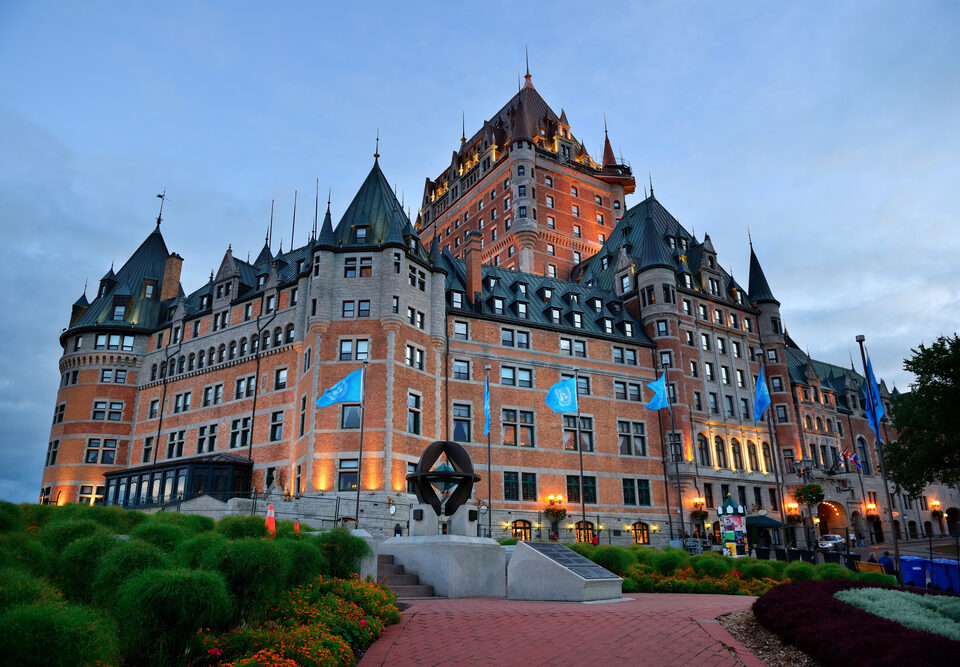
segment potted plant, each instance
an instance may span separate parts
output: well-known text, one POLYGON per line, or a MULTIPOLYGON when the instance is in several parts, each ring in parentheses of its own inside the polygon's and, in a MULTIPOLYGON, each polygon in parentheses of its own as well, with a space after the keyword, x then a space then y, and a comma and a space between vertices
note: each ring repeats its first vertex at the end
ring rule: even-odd
POLYGON ((565 508, 554 505, 551 505, 543 510, 544 515, 552 522, 560 522, 567 516, 567 512, 565 508))
POLYGON ((691 512, 691 517, 694 521, 701 522, 706 520, 709 515, 707 511, 703 509, 697 509, 692 511, 691 512))
POLYGON ((934 519, 939 520, 943 518, 944 514, 942 510, 936 509, 932 510, 931 514, 934 519))
POLYGON ((788 523, 792 525, 797 525, 802 523, 803 519, 801 515, 797 514, 788 514, 786 518, 788 523))

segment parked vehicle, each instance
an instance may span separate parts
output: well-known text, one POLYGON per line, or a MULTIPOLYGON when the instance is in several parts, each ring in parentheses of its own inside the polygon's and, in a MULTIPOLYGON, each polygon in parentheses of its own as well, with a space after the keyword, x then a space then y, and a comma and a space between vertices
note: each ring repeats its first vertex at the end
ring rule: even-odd
POLYGON ((818 544, 819 548, 823 550, 839 550, 844 546, 845 542, 844 538, 842 536, 833 534, 828 534, 820 537, 818 544))

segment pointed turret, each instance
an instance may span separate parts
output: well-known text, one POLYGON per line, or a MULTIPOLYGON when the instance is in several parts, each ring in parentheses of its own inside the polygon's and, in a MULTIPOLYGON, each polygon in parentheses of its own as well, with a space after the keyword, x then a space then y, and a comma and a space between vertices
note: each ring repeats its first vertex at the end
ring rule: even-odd
POLYGON ((431 244, 429 252, 429 258, 432 264, 436 264, 440 256, 440 246, 439 244, 438 235, 434 234, 432 238, 431 244))
POLYGON ((616 165, 616 158, 609 139, 607 129, 606 119, 604 116, 604 132, 605 136, 602 163, 603 167, 616 165))
POLYGON ((327 208, 323 220, 317 242, 318 246, 326 248, 333 248, 335 243, 329 199, 328 198, 327 208))
POLYGON ((265 244, 261 251, 253 263, 254 266, 259 266, 268 264, 272 262, 273 256, 267 241, 265 241, 265 244))
POLYGON ((389 243, 404 246, 404 230, 411 224, 397 198, 388 183, 380 168, 378 161, 374 162, 372 169, 347 208, 334 233, 334 245, 341 247, 366 247, 377 246, 389 243))
POLYGON ((657 233, 657 229, 648 213, 641 241, 638 271, 643 271, 657 267, 669 268, 672 272, 676 270, 676 264, 667 246, 657 233))
POLYGON ((766 303, 773 303, 779 306, 779 301, 773 296, 751 242, 750 247, 751 254, 750 258, 749 281, 749 299, 751 304, 766 303))
POLYGON ((514 141, 522 139, 531 139, 526 112, 522 100, 517 105, 517 106, 511 117, 510 139, 514 141))
POLYGON ((818 375, 813 364, 813 361, 808 352, 806 357, 805 372, 805 377, 808 381, 811 380, 820 380, 818 375))

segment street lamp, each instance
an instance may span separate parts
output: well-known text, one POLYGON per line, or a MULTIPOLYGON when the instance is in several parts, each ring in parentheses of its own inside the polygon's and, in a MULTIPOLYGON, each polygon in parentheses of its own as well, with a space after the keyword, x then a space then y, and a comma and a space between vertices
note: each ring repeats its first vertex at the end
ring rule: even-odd
MULTIPOLYGON (((801 459, 794 462, 794 470, 797 475, 802 481, 804 485, 810 484, 813 478, 813 459, 801 459)), ((809 548, 813 549, 813 542, 810 530, 814 523, 811 504, 807 503, 808 513, 810 520, 810 524, 809 528, 804 521, 806 539, 809 548)))

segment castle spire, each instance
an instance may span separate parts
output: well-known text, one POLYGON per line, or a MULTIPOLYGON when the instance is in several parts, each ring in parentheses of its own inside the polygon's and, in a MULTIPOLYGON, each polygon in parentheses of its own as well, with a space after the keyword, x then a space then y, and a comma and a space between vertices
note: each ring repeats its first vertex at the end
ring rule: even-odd
POLYGON ((525 81, 523 85, 524 88, 533 88, 532 77, 530 73, 529 64, 529 58, 528 47, 525 46, 525 50, 526 72, 524 76, 525 81))
POLYGON ((376 146, 374 155, 375 159, 376 162, 380 156, 379 151, 379 129, 377 129, 376 136, 376 146))
POLYGON ((465 114, 462 110, 462 123, 461 144, 462 144, 466 142, 465 130, 465 114))
POLYGON ((616 164, 616 158, 609 139, 608 134, 606 117, 604 112, 604 132, 605 136, 602 156, 602 167, 611 166, 616 164))
POLYGON ((162 218, 162 211, 164 202, 166 197, 165 192, 165 186, 162 193, 155 196, 161 200, 159 211, 156 222, 157 228, 161 224, 162 218))

